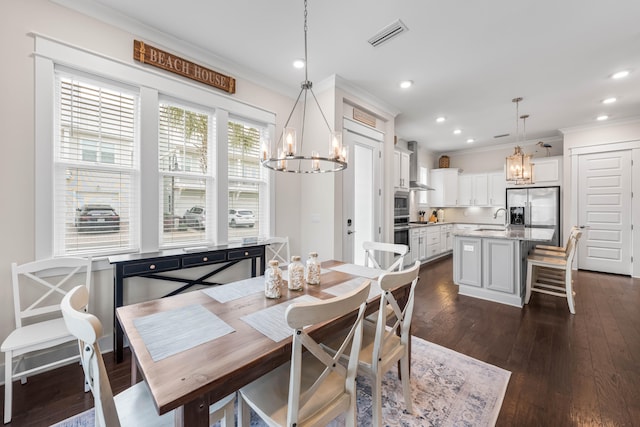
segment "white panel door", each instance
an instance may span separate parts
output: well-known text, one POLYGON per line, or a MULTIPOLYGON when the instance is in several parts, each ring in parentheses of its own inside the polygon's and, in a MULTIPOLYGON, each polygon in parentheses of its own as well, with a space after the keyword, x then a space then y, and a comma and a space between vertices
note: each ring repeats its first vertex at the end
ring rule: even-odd
POLYGON ((578 265, 580 269, 627 275, 631 273, 631 151, 616 151, 612 152, 580 155, 578 162, 579 166, 578 175, 578 215, 579 225, 585 227, 578 249, 578 265))
POLYGON ((347 169, 343 173, 343 261, 364 265, 364 251, 362 243, 366 241, 380 241, 381 196, 379 179, 381 167, 381 161, 379 151, 379 142, 373 139, 345 129, 343 133, 344 138, 343 143, 349 147, 349 161, 347 169))

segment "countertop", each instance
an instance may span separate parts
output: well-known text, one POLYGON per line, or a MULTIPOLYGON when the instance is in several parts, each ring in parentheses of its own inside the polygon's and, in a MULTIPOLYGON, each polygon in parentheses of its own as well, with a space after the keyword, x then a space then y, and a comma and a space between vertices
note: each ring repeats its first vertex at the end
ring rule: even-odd
POLYGON ((422 222, 416 221, 414 222, 410 222, 409 225, 410 228, 424 227, 428 226, 445 225, 449 225, 454 223, 440 222, 422 222))
POLYGON ((520 227, 509 227, 503 230, 490 229, 462 230, 454 230, 453 234, 457 236, 488 238, 494 238, 516 240, 521 240, 541 242, 549 242, 553 237, 554 233, 553 229, 530 228, 520 227))

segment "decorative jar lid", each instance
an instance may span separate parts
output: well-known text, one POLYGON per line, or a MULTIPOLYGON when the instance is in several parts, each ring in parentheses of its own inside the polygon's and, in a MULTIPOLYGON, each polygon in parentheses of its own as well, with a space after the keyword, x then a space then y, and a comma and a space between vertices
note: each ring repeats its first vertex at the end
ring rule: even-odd
POLYGON ((270 266, 274 266, 276 267, 280 264, 279 263, 277 260, 270 260, 269 263, 270 266))
POLYGON ((299 256, 292 256, 291 261, 293 262, 300 261, 301 259, 301 257, 299 256))

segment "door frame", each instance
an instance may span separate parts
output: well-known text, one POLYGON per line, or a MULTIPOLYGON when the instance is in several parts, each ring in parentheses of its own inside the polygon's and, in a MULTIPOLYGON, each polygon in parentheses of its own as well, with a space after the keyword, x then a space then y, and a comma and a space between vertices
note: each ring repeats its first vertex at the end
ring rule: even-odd
MULTIPOLYGON (((579 179, 578 172, 579 166, 578 161, 580 155, 589 154, 597 154, 610 152, 627 150, 631 151, 631 157, 632 161, 631 170, 631 191, 632 195, 631 204, 631 219, 633 228, 631 231, 631 277, 640 277, 640 223, 633 223, 633 217, 640 217, 640 140, 629 141, 569 148, 571 167, 571 176, 570 187, 572 196, 570 200, 570 219, 572 224, 578 224, 578 199, 579 179)), ((574 268, 579 268, 577 261, 577 255, 574 259, 574 268)))
MULTIPOLYGON (((378 193, 376 199, 376 207, 373 220, 374 228, 378 230, 377 237, 382 238, 382 215, 383 211, 382 200, 382 181, 380 177, 382 176, 382 154, 384 143, 384 133, 378 130, 373 129, 356 122, 344 116, 343 121, 343 133, 348 132, 358 136, 363 137, 378 145, 375 149, 378 153, 378 165, 374 169, 374 174, 377 180, 378 193)), ((347 225, 347 220, 350 214, 349 210, 354 202, 350 199, 353 195, 353 190, 350 186, 354 183, 349 182, 345 179, 343 182, 343 203, 342 216, 340 229, 342 230, 343 242, 342 247, 343 259, 348 262, 354 262, 351 258, 352 254, 349 250, 351 247, 350 241, 347 237, 347 232, 349 228, 347 225)), ((345 139, 347 135, 343 135, 343 143, 345 139)), ((350 156, 354 155, 356 153, 351 153, 350 156)))

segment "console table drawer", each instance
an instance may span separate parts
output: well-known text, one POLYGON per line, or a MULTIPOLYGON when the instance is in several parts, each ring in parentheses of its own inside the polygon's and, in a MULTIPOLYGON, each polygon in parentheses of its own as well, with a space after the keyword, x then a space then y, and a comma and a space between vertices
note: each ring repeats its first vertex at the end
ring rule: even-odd
POLYGON ((175 270, 180 268, 180 259, 174 259, 150 261, 128 264, 123 267, 123 272, 125 277, 133 275, 139 275, 147 273, 153 273, 158 272, 175 270))
POLYGON ((248 258, 256 257, 261 256, 262 252, 261 248, 247 248, 249 249, 230 250, 228 253, 228 260, 238 260, 248 258))
POLYGON ((202 254, 184 257, 182 261, 183 263, 183 267, 192 267, 200 265, 205 265, 213 263, 217 263, 222 262, 226 260, 225 253, 223 252, 216 252, 212 253, 202 254))

